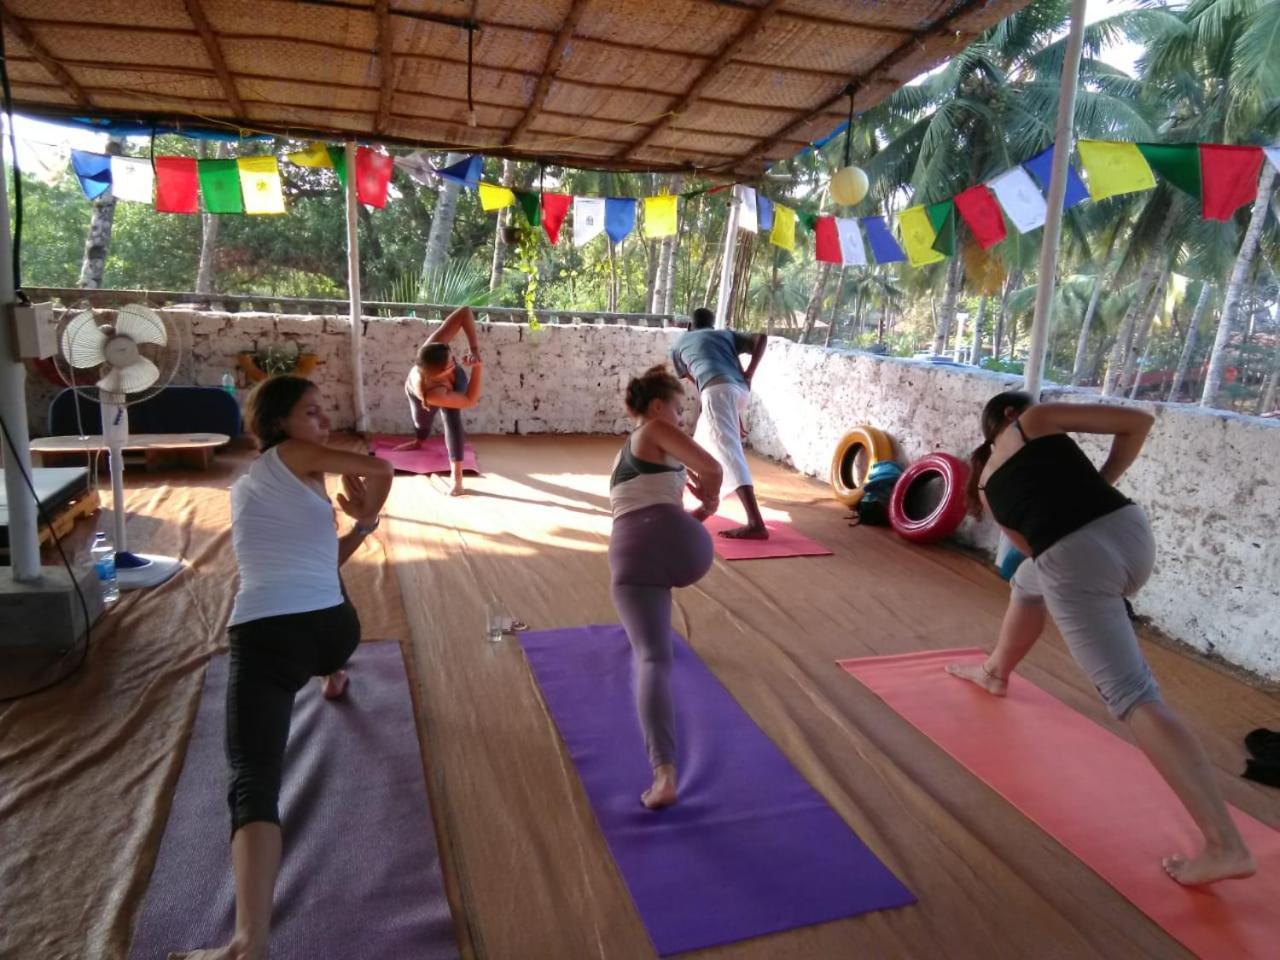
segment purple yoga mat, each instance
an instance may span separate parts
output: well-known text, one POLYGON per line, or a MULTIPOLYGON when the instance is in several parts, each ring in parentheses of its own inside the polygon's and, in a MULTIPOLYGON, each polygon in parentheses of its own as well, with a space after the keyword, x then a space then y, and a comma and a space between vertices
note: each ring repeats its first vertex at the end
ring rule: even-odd
POLYGON ((631 651, 623 627, 610 625, 525 633, 519 636, 533 673, 574 762, 606 840, 657 952, 664 956, 911 903, 916 900, 795 769, 677 634, 672 679, 676 710, 681 799, 672 809, 648 812, 638 800, 651 775, 633 705, 631 651))
MULTIPOLYGON (((459 955, 441 873, 404 664, 397 642, 362 643, 350 663, 350 685, 343 701, 325 702, 315 681, 297 697, 286 758, 281 803, 285 854, 275 894, 270 960, 312 960, 329 957, 347 960, 451 960, 459 955)), ((222 945, 233 931, 234 891, 230 860, 224 727, 228 658, 220 655, 211 661, 162 843, 135 929, 129 960, 164 960, 169 951, 222 945)))

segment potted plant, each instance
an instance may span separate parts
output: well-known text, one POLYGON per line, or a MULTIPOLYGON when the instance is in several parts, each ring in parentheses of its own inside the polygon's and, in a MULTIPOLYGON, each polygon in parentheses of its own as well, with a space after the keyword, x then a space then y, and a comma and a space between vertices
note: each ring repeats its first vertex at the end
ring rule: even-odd
POLYGON ((289 374, 304 377, 311 375, 320 360, 315 354, 306 352, 306 348, 296 341, 289 340, 282 343, 270 343, 260 347, 256 342, 252 351, 243 351, 237 354, 238 363, 250 382, 259 382, 272 375, 289 374))

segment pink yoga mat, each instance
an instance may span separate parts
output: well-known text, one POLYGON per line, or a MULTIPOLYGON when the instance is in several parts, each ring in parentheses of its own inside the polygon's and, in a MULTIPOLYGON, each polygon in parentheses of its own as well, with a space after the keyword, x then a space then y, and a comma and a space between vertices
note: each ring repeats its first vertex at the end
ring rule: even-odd
POLYGON ((1172 792, 1138 749, 1019 676, 1012 677, 1007 698, 996 698, 944 672, 946 663, 983 661, 984 651, 962 649, 838 661, 845 669, 946 752, 1064 846, 1179 942, 1201 957, 1228 960, 1280 957, 1280 832, 1233 808, 1231 812, 1258 862, 1258 875, 1201 888, 1183 888, 1162 872, 1160 858, 1171 853, 1193 854, 1198 848, 1198 832, 1172 792))
MULTIPOLYGON (((375 455, 390 462, 397 471, 420 474, 450 473, 451 468, 443 438, 438 436, 429 437, 418 450, 395 451, 391 449, 411 438, 403 436, 375 435, 369 439, 370 451, 375 455)), ((479 474, 474 450, 470 444, 464 444, 463 459, 464 471, 479 474)))
POLYGON ((750 540, 726 538, 719 535, 720 531, 743 525, 744 520, 719 515, 708 518, 705 525, 712 534, 716 553, 726 561, 831 555, 832 551, 799 533, 782 521, 766 519, 766 526, 771 534, 768 540, 750 540))

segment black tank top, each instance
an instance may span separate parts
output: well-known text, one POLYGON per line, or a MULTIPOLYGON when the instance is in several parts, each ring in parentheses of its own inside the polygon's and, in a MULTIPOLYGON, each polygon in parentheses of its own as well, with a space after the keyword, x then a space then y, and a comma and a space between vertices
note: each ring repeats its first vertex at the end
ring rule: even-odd
MULTIPOLYGON (((1032 549, 1033 556, 1038 556, 1059 540, 1103 516, 1129 505, 1130 501, 1107 482, 1071 437, 1063 432, 1030 439, 988 477, 984 488, 992 514, 1000 525, 1020 534, 1032 549)), ((1021 426, 1015 420, 1013 425, 1021 433, 1021 426)))

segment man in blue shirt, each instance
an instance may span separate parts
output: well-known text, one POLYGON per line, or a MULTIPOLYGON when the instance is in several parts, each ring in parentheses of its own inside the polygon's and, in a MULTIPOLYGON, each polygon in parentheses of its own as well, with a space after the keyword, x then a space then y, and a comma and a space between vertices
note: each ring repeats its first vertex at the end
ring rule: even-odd
POLYGON ((751 380, 765 351, 767 337, 762 334, 745 334, 725 329, 714 329, 714 314, 705 307, 694 311, 690 330, 679 337, 672 346, 672 361, 677 375, 694 382, 699 390, 702 412, 695 433, 695 439, 712 453, 722 465, 725 491, 736 491, 746 513, 747 525, 722 532, 724 536, 734 538, 768 539, 768 532, 754 494, 754 488, 742 444, 741 418, 749 401, 751 380), (752 356, 745 371, 741 365, 740 354, 752 356))

